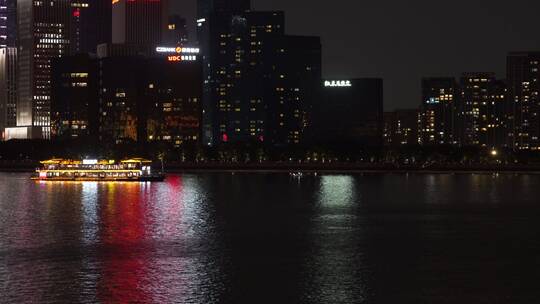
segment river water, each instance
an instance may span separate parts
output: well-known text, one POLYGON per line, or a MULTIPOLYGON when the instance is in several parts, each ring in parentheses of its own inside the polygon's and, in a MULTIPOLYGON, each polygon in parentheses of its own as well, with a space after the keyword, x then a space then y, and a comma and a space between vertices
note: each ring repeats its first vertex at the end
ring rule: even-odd
POLYGON ((476 303, 540 303, 540 175, 416 174, 319 175, 293 178, 286 174, 217 174, 171 175, 162 183, 33 182, 29 180, 29 175, 0 173, 0 303, 476 303))

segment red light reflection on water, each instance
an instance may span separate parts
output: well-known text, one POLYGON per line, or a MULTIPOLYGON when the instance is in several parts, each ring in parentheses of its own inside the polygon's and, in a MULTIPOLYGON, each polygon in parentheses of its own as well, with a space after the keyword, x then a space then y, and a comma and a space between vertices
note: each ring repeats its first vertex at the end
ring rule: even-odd
POLYGON ((149 262, 152 249, 149 242, 145 239, 148 222, 146 217, 148 202, 144 201, 143 184, 135 183, 121 183, 115 184, 111 183, 107 185, 106 193, 107 199, 101 203, 101 226, 100 237, 104 247, 100 259, 102 263, 102 271, 98 286, 98 298, 104 303, 147 303, 152 302, 152 295, 149 291, 150 279, 150 267, 149 262))

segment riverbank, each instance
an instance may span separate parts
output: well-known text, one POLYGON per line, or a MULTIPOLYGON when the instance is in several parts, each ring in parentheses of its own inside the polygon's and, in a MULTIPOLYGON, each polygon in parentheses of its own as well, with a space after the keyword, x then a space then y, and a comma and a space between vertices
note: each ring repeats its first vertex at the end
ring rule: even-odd
POLYGON ((500 173, 517 173, 540 174, 540 166, 520 165, 441 165, 423 166, 379 164, 349 164, 343 163, 335 164, 294 164, 290 163, 252 164, 212 164, 207 163, 203 164, 170 164, 166 166, 165 170, 170 173, 188 173, 211 172, 266 172, 270 173, 289 172, 318 173, 336 174, 345 173, 500 173))
MULTIPOLYGON (((508 165, 496 164, 475 164, 463 165, 449 164, 445 165, 441 164, 423 165, 403 165, 360 163, 296 163, 274 162, 272 163, 167 163, 164 170, 168 173, 190 173, 213 172, 257 172, 266 173, 293 172, 337 174, 342 173, 499 173, 517 173, 540 174, 540 165, 516 164, 508 165)), ((39 165, 39 161, 0 161, 0 172, 34 172, 39 165)), ((154 168, 161 168, 161 163, 155 163, 154 168)))

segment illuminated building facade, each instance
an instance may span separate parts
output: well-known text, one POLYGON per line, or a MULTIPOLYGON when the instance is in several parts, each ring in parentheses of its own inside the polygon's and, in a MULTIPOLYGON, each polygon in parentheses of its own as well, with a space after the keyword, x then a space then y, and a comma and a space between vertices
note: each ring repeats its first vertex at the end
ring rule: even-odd
POLYGON ((276 145, 299 144, 302 140, 302 135, 309 122, 308 113, 314 98, 321 79, 321 48, 320 37, 285 36, 285 20, 283 12, 261 12, 249 11, 249 0, 232 6, 219 2, 214 2, 214 12, 210 14, 202 14, 198 24, 204 65, 205 85, 203 120, 204 141, 207 145, 242 142, 256 142, 276 145))
POLYGON ((507 83, 508 89, 507 93, 508 97, 507 111, 508 139, 507 144, 515 150, 540 150, 540 98, 539 94, 540 90, 540 52, 516 52, 508 54, 507 61, 507 83))
POLYGON ((220 134, 216 121, 219 107, 219 102, 216 98, 216 91, 220 85, 215 76, 221 72, 222 60, 220 58, 224 50, 220 49, 227 46, 222 45, 222 39, 226 39, 231 33, 231 27, 233 16, 243 13, 251 9, 251 0, 197 0, 197 39, 202 52, 204 82, 203 105, 203 140, 205 145, 210 145, 218 143, 223 139, 223 134, 220 134))
POLYGON ((310 133, 310 140, 316 143, 334 147, 356 146, 373 147, 382 147, 383 129, 383 79, 372 79, 330 80, 323 81, 320 101, 316 103, 313 112, 313 127, 310 133))
POLYGON ((418 110, 414 109, 402 109, 384 113, 384 144, 388 146, 415 145, 419 145, 419 130, 420 114, 418 110))
POLYGON ((271 62, 265 60, 268 55, 266 46, 284 35, 284 14, 280 12, 247 12, 233 17, 228 27, 221 27, 216 53, 212 60, 213 69, 211 89, 212 102, 215 106, 213 124, 213 133, 218 135, 215 143, 226 142, 235 142, 264 141, 268 126, 268 108, 272 101, 270 96, 266 96, 268 88, 272 86, 273 71, 271 62))
MULTIPOLYGON (((17 79, 16 75, 17 55, 17 49, 13 47, 0 48, 0 134, 3 133, 5 128, 11 128, 16 126, 16 103, 17 99, 16 84, 17 79)), ((5 139, 3 135, 0 139, 5 139)))
POLYGON ((505 85, 502 81, 497 80, 494 73, 464 73, 461 77, 460 81, 461 95, 457 102, 457 117, 459 133, 459 140, 460 144, 465 146, 472 145, 478 145, 491 148, 503 146, 506 127, 505 107, 506 99, 505 85))
POLYGON ((51 63, 52 59, 67 55, 70 50, 69 41, 70 37, 71 7, 71 1, 67 0, 35 1, 29 0, 18 0, 17 12, 18 16, 18 41, 19 45, 18 62, 18 83, 17 90, 18 94, 17 107, 17 126, 22 127, 42 129, 26 133, 33 135, 39 134, 45 138, 50 138, 50 112, 51 90, 51 63))
POLYGON ((458 140, 455 135, 457 127, 455 122, 456 98, 458 98, 459 88, 454 78, 426 78, 422 79, 422 102, 420 114, 421 125, 420 136, 420 141, 422 145, 458 144, 458 140))
POLYGON ((109 143, 160 141, 167 142, 178 146, 198 143, 200 139, 200 125, 202 85, 202 69, 200 60, 169 61, 168 56, 158 57, 129 56, 131 57, 112 57, 102 58, 100 64, 99 113, 99 132, 101 140, 109 143))
POLYGON ((16 12, 17 0, 0 0, 0 48, 10 47, 14 47, 16 44, 16 12))
MULTIPOLYGON (((201 107, 202 93, 202 66, 199 60, 170 61, 168 55, 165 61, 163 58, 153 59, 149 62, 147 96, 147 103, 151 105, 146 125, 146 131, 147 141, 152 142, 157 141, 170 143, 177 147, 185 145, 193 146, 200 143, 201 137, 201 119, 202 111, 201 107)), ((196 57, 193 55, 183 55, 188 56, 196 57)))
POLYGON ((167 7, 165 0, 112 0, 112 43, 117 44, 148 45, 155 46, 161 43, 163 29, 166 21, 164 11, 167 7))
POLYGON ((77 55, 54 59, 52 65, 52 90, 51 113, 51 131, 52 137, 57 139, 76 138, 80 138, 97 139, 98 131, 98 65, 97 59, 87 54, 79 54, 77 55))
POLYGON ((200 136, 202 82, 202 69, 199 57, 199 49, 194 47, 171 47, 137 48, 133 51, 126 45, 100 45, 108 50, 96 57, 84 53, 53 60, 53 135, 58 138, 82 138, 97 139, 106 144, 157 141, 169 143, 176 146, 199 143, 200 136))

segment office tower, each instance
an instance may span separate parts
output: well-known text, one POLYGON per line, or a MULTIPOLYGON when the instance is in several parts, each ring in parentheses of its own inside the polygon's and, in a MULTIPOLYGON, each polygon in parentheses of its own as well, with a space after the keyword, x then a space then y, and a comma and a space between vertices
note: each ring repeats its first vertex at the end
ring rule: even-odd
POLYGON ((228 15, 232 15, 245 12, 251 10, 251 0, 197 0, 197 12, 198 18, 206 18, 212 15, 219 14, 228 15))
POLYGON ((233 21, 233 16, 243 13, 251 9, 251 5, 250 0, 197 0, 197 39, 202 52, 204 82, 203 105, 203 140, 206 145, 211 145, 219 142, 223 139, 223 135, 217 130, 216 114, 218 105, 216 104, 215 91, 220 85, 216 83, 215 74, 220 73, 219 68, 218 57, 223 50, 220 50, 222 39, 228 37, 231 33, 231 25, 233 21))
POLYGON ((202 69, 200 60, 195 59, 196 55, 165 55, 161 57, 127 56, 119 56, 100 58, 99 114, 100 138, 104 143, 149 142, 159 141, 166 142, 177 146, 197 144, 200 140, 200 119, 201 111, 200 104, 202 93, 202 69), (181 56, 190 56, 188 60, 181 60, 181 56))
POLYGON ((505 100, 505 87, 503 82, 497 80, 494 73, 465 73, 461 76, 460 83, 461 93, 457 101, 457 119, 460 139, 459 140, 460 144, 465 146, 470 145, 478 145, 491 148, 503 145, 500 138, 503 136, 505 127, 505 116, 504 112, 505 100))
POLYGON ((508 99, 507 108, 508 142, 508 146, 516 150, 540 150, 540 98, 539 94, 540 90, 540 52, 513 52, 508 55, 507 60, 507 73, 508 99))
POLYGON ((164 16, 167 16, 164 11, 167 7, 165 0, 112 0, 112 43, 117 44, 127 44, 156 46, 161 43, 162 31, 165 25, 165 21, 164 16))
POLYGON ((203 121, 204 141, 207 145, 226 143, 237 143, 256 142, 276 145, 297 144, 301 142, 303 131, 309 122, 308 111, 319 87, 321 76, 321 46, 320 39, 316 37, 286 36, 284 29, 285 25, 283 12, 261 12, 247 11, 241 6, 234 8, 229 6, 223 7, 209 19, 199 20, 200 37, 209 39, 201 45, 204 64, 205 85, 203 121), (206 50, 204 45, 209 46, 206 50))
MULTIPOLYGON (((12 128, 16 126, 16 102, 17 98, 16 85, 17 77, 16 79, 17 49, 13 47, 0 48, 0 134, 4 133, 6 128, 12 128)), ((6 139, 4 135, 0 139, 6 139)))
POLYGON ((72 54, 79 53, 96 53, 97 45, 104 43, 111 43, 112 35, 111 31, 112 19, 112 5, 111 1, 73 0, 72 0, 71 5, 72 10, 71 13, 70 45, 72 54))
POLYGON ((0 0, 0 48, 9 47, 15 47, 16 43, 16 0, 0 0))
POLYGON ((420 132, 421 144, 426 145, 453 144, 458 144, 456 133, 455 110, 455 103, 459 93, 459 88, 454 78, 424 78, 422 81, 422 94, 421 117, 421 128, 420 132))
POLYGON ((187 28, 186 19, 181 17, 177 15, 170 15, 164 31, 164 36, 162 40, 162 44, 166 45, 173 46, 184 44, 188 42, 188 32, 187 28))
POLYGON ((186 52, 177 50, 174 54, 163 52, 150 55, 125 55, 118 53, 100 58, 82 54, 58 59, 53 62, 53 129, 55 136, 61 138, 79 138, 84 137, 93 139, 97 137, 103 144, 113 144, 135 142, 164 142, 175 146, 194 145, 200 142, 200 134, 202 83, 202 68, 197 56, 187 52, 193 52, 194 48, 187 48, 186 52))
POLYGON ((213 52, 211 60, 212 72, 210 85, 211 89, 210 95, 212 108, 204 110, 213 112, 213 125, 214 143, 231 142, 264 141, 267 130, 267 109, 272 100, 265 98, 265 93, 271 84, 272 70, 272 62, 265 61, 266 45, 284 36, 284 14, 280 12, 247 12, 241 15, 234 16, 228 26, 222 28, 217 43, 213 43, 217 48, 213 52))
MULTIPOLYGON (((263 80, 266 84, 265 101, 267 125, 265 136, 272 145, 286 145, 302 143, 305 137, 305 132, 311 123, 311 115, 315 101, 320 97, 321 69, 321 42, 319 37, 293 36, 284 35, 273 41, 266 41, 263 48, 264 56, 263 62, 268 65, 267 78, 263 80)), ((257 110, 257 106, 252 109, 257 110)))
POLYGON ((93 139, 97 139, 98 133, 98 92, 99 76, 98 69, 99 65, 97 59, 88 54, 78 54, 76 55, 59 58, 52 60, 52 81, 51 118, 51 132, 53 138, 62 139, 72 139, 76 138, 93 139))
POLYGON ((69 46, 71 14, 70 0, 35 1, 29 0, 18 0, 17 12, 18 16, 19 49, 18 58, 18 78, 17 123, 19 127, 28 128, 26 133, 30 137, 39 137, 50 138, 51 64, 52 59, 67 55, 69 51, 69 46))
POLYGON ((202 70, 201 61, 175 61, 159 59, 149 61, 147 98, 150 105, 146 128, 146 141, 151 142, 166 142, 176 147, 187 146, 195 146, 201 142, 201 117, 202 111, 201 107, 202 91, 202 70))
POLYGON ((323 81, 322 91, 320 100, 316 105, 313 112, 313 123, 310 134, 311 140, 315 143, 331 147, 344 147, 359 146, 376 148, 382 146, 383 132, 383 79, 367 79, 333 80, 328 79, 323 81))
POLYGON ((388 146, 415 145, 419 144, 419 111, 415 109, 400 109, 392 112, 388 112, 384 113, 384 144, 388 146))

